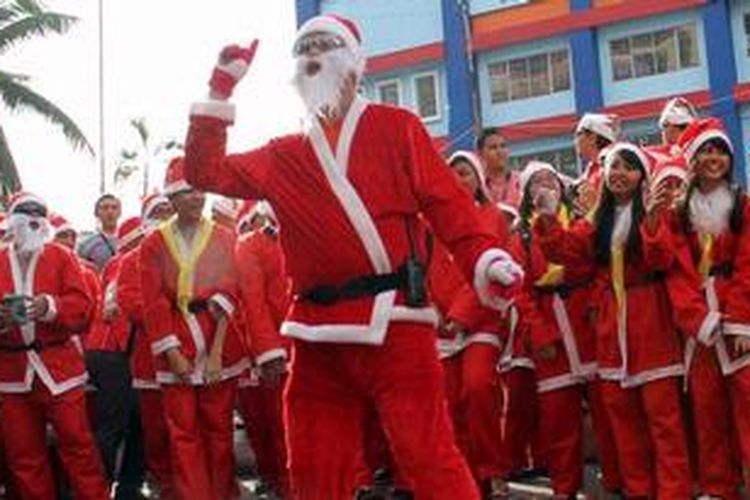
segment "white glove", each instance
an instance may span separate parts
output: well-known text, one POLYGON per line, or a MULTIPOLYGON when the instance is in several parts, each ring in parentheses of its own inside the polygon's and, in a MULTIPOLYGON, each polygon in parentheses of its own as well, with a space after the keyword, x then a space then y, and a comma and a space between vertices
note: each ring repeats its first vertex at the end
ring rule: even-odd
POLYGON ((539 187, 535 199, 533 200, 536 209, 540 214, 552 216, 556 215, 559 209, 560 200, 559 195, 556 191, 546 188, 539 187))
POLYGON ((103 310, 103 314, 105 319, 110 319, 116 315, 119 310, 116 299, 116 282, 112 280, 105 289, 104 297, 103 310))
POLYGON ((519 284, 523 281, 524 275, 523 269, 509 256, 507 258, 499 259, 492 262, 487 270, 488 281, 496 283, 508 287, 514 285, 519 284))

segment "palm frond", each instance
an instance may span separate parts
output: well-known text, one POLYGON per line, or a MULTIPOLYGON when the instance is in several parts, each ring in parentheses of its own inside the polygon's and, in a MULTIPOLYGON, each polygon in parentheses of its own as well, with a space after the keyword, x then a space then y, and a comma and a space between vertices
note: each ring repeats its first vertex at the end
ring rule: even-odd
POLYGON ((135 159, 138 155, 139 154, 135 151, 131 150, 121 150, 120 154, 120 158, 123 160, 131 160, 135 159))
POLYGON ((16 44, 37 35, 44 36, 51 33, 62 34, 66 33, 70 28, 78 19, 73 16, 51 12, 39 12, 39 13, 22 18, 0 27, 0 54, 16 44))
POLYGON ((4 195, 10 192, 14 192, 21 189, 21 184, 17 169, 2 127, 0 127, 0 189, 4 195))
POLYGON ((27 86, 16 81, 5 73, 0 71, 0 98, 11 111, 29 110, 38 113, 52 123, 61 127, 64 135, 76 149, 83 149, 93 156, 93 149, 83 133, 71 118, 54 104, 27 86))
POLYGON ((0 5, 0 22, 5 22, 11 19, 16 15, 14 11, 6 6, 4 5, 0 5))

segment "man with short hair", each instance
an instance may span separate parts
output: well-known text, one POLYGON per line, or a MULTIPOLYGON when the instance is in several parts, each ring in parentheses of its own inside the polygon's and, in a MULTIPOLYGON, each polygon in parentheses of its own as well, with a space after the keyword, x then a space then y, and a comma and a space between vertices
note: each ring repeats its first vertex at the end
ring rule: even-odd
POLYGON ((482 160, 487 188, 492 199, 496 203, 504 203, 514 207, 518 206, 521 196, 519 185, 518 173, 511 170, 508 164, 509 156, 509 149, 505 138, 498 127, 491 127, 483 129, 477 140, 476 148, 482 160))
POLYGON ((95 264, 100 273, 108 261, 117 254, 117 231, 118 223, 121 213, 121 204, 119 199, 112 194, 107 193, 100 196, 96 201, 94 213, 98 221, 98 230, 80 243, 78 250, 79 255, 83 258, 95 264))

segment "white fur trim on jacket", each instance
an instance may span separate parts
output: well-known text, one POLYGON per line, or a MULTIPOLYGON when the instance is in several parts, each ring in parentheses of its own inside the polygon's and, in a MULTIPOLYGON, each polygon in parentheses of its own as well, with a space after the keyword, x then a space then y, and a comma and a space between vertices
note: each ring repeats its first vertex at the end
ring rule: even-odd
POLYGON ((491 264, 497 261, 501 261, 512 260, 512 257, 506 252, 498 248, 491 248, 481 254, 475 265, 474 274, 474 287, 482 303, 487 306, 492 307, 501 311, 506 311, 512 302, 491 294, 489 289, 490 283, 488 273, 489 268, 491 264))
POLYGON ((288 359, 288 355, 286 349, 282 348, 276 348, 264 352, 259 355, 255 358, 255 365, 261 365, 272 360, 279 359, 288 359))
POLYGON ((235 310, 234 304, 232 302, 226 295, 220 293, 216 293, 211 296, 209 300, 213 302, 226 312, 227 316, 231 316, 234 314, 235 310))
POLYGON ((726 335, 733 335, 750 337, 750 324, 739 323, 729 322, 725 322, 723 325, 723 333, 726 335))
POLYGON ((235 117, 235 107, 233 103, 225 101, 210 99, 193 103, 190 109, 190 116, 200 116, 217 118, 229 123, 234 123, 235 117))
POLYGON ((152 355, 159 355, 173 348, 180 347, 181 344, 176 334, 171 334, 151 344, 152 355))
MULTIPOLYGON (((697 340, 706 346, 711 346, 715 344, 719 331, 718 327, 721 320, 721 314, 717 311, 709 311, 704 319, 696 336, 697 340)), ((724 329, 726 329, 726 325, 724 325, 724 329)))

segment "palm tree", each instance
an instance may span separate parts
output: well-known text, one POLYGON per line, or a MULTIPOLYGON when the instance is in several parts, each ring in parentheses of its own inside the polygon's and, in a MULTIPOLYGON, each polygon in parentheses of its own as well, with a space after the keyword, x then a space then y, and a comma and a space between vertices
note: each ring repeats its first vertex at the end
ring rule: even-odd
MULTIPOLYGON (((0 55, 21 42, 36 36, 46 36, 52 33, 65 34, 78 19, 72 16, 48 11, 36 0, 0 0, 0 55)), ((5 71, 0 67, 0 99, 10 111, 30 111, 35 112, 47 119, 53 124, 60 127, 64 135, 75 149, 82 149, 93 156, 93 149, 82 132, 72 119, 53 103, 32 89, 28 84, 30 78, 26 75, 5 71)), ((0 190, 20 190, 20 181, 7 142, 0 126, 0 190)))

